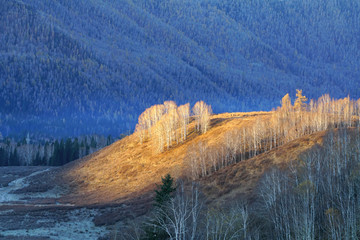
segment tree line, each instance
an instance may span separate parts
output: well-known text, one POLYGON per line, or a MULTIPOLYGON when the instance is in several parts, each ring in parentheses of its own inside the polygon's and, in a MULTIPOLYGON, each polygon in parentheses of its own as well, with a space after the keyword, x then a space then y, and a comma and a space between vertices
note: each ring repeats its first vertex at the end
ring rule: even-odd
POLYGON ((114 140, 110 134, 107 138, 100 136, 86 136, 78 138, 69 138, 52 141, 39 142, 37 144, 25 139, 18 142, 14 142, 7 139, 2 143, 0 143, 0 166, 30 166, 28 165, 37 166, 60 166, 77 159, 85 156, 114 142, 114 140))

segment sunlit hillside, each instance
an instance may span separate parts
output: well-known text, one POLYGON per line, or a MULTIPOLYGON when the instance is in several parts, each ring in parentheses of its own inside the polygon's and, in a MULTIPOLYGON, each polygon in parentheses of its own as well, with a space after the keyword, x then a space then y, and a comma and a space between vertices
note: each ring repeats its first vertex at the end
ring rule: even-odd
MULTIPOLYGON (((360 212, 359 199, 356 194, 360 185, 360 138, 359 125, 360 102, 347 97, 342 99, 333 99, 327 94, 316 100, 308 100, 300 89, 294 102, 287 93, 281 100, 281 106, 269 112, 257 112, 212 114, 211 107, 201 100, 191 107, 187 104, 178 106, 174 101, 168 101, 148 108, 140 116, 134 133, 88 156, 57 168, 29 170, 28 177, 6 182, 7 186, 0 189, 3 193, 1 209, 6 210, 16 208, 16 212, 21 215, 23 210, 42 211, 46 215, 50 211, 76 211, 80 208, 85 209, 83 214, 92 214, 84 220, 91 221, 96 227, 92 233, 100 235, 106 233, 103 226, 114 227, 114 236, 121 232, 121 239, 127 239, 136 230, 143 235, 150 234, 144 227, 144 217, 163 225, 163 217, 172 219, 177 214, 185 214, 184 227, 198 226, 185 234, 193 233, 207 239, 203 234, 224 234, 216 232, 219 224, 240 239, 251 234, 256 239, 281 239, 287 234, 279 228, 285 227, 295 235, 328 236, 330 229, 340 236, 356 232, 357 226, 356 217, 360 212), (175 192, 169 195, 168 200, 159 206, 159 186, 164 186, 166 178, 174 179, 175 192), (350 228, 334 226, 328 218, 352 223, 350 228), (313 230, 316 224, 325 225, 326 229, 313 230), (310 226, 304 224, 304 217, 312 221, 310 226), (259 226, 267 230, 259 232, 259 226)), ((72 221, 83 219, 83 215, 77 215, 72 221)), ((175 228, 173 224, 166 223, 167 227, 175 228)))
POLYGON ((220 170, 217 172, 200 180, 204 186, 203 190, 207 197, 218 204, 222 204, 233 201, 240 198, 255 200, 257 192, 256 191, 261 177, 271 169, 278 168, 283 170, 287 169, 292 161, 299 162, 303 154, 305 154, 316 145, 321 145, 326 131, 311 134, 292 141, 284 145, 250 159, 238 163, 220 170))
POLYGON ((224 139, 227 132, 235 128, 248 126, 258 119, 264 120, 269 119, 271 114, 267 112, 255 112, 250 113, 219 114, 211 117, 210 130, 204 134, 200 134, 194 131, 194 121, 190 121, 188 138, 184 143, 174 146, 163 152, 157 152, 152 141, 146 141, 141 145, 137 135, 132 135, 125 138, 88 157, 67 165, 64 170, 65 181, 69 181, 70 185, 75 186, 76 194, 79 194, 77 201, 89 203, 101 203, 127 199, 154 189, 156 183, 160 183, 161 177, 169 173, 176 178, 184 176, 191 177, 189 166, 189 151, 200 144, 206 143, 210 147, 215 147, 220 146, 224 139))
POLYGON ((282 106, 271 112, 228 113, 211 115, 208 121, 208 129, 204 133, 201 126, 203 118, 198 115, 187 115, 189 122, 186 129, 186 139, 182 138, 181 115, 175 115, 183 106, 176 107, 175 102, 166 102, 162 105, 150 108, 139 117, 139 125, 146 120, 147 113, 157 113, 158 107, 164 106, 163 111, 158 119, 152 121, 152 125, 146 126, 127 137, 85 158, 66 165, 61 174, 65 183, 71 185, 73 201, 90 204, 94 203, 119 202, 140 196, 145 193, 152 193, 156 183, 160 183, 161 177, 169 173, 176 179, 200 180, 205 183, 205 189, 210 195, 216 193, 214 198, 219 198, 230 191, 251 195, 257 181, 266 170, 275 166, 284 166, 291 161, 297 159, 301 152, 305 152, 319 142, 327 129, 352 127, 358 125, 359 103, 347 98, 335 100, 326 95, 315 101, 311 100, 309 105, 305 104, 306 99, 299 90, 298 97, 293 107, 288 94, 282 100, 282 106), (172 141, 166 141, 172 136, 172 141))

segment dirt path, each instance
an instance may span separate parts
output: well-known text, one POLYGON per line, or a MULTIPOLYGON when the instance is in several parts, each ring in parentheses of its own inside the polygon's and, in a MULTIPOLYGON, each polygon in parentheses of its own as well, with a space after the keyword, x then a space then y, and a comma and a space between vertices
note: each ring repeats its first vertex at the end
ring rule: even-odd
POLYGON ((26 176, 18 178, 12 181, 5 187, 1 187, 0 190, 0 205, 4 204, 5 203, 9 203, 14 201, 19 202, 26 203, 26 200, 22 200, 23 196, 23 194, 14 194, 14 192, 20 189, 27 187, 29 184, 26 180, 30 177, 32 177, 47 171, 49 171, 49 167, 47 169, 36 171, 26 176))

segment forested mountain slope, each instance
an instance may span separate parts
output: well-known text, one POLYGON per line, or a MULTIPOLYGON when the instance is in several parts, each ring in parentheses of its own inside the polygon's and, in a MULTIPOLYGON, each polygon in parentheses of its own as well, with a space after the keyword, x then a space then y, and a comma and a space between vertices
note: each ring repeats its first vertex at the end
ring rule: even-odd
POLYGON ((336 97, 343 97, 349 94, 357 99, 360 95, 360 15, 360 6, 358 2, 349 0, 339 1, 303 1, 297 0, 283 1, 267 0, 263 1, 207 0, 186 1, 110 0, 81 0, 74 2, 55 0, 23 0, 9 1, 1 0, 0 9, 0 131, 4 135, 26 131, 50 134, 54 136, 84 134, 82 133, 117 134, 134 128, 137 117, 145 108, 168 99, 174 99, 180 104, 189 101, 193 103, 201 98, 213 106, 214 112, 256 110, 268 110, 277 105, 280 97, 296 88, 302 88, 308 97, 319 97, 320 93, 327 92, 336 97))

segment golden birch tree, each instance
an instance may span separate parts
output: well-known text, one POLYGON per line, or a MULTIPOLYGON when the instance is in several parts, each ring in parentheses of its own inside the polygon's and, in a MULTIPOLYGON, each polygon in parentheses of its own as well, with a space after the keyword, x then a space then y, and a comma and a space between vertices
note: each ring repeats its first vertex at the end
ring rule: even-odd
POLYGON ((296 97, 297 97, 294 103, 294 109, 297 111, 301 111, 305 110, 306 106, 306 103, 305 103, 308 99, 304 96, 302 94, 302 90, 296 89, 296 97))

